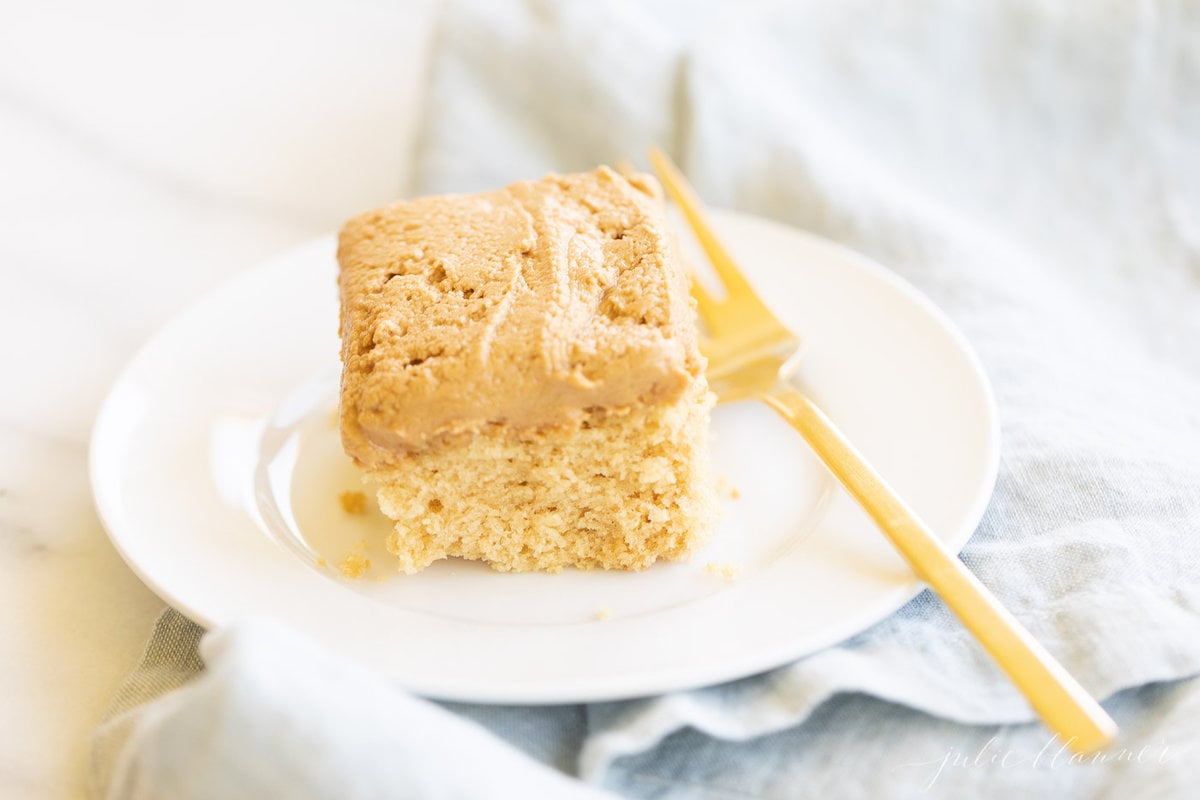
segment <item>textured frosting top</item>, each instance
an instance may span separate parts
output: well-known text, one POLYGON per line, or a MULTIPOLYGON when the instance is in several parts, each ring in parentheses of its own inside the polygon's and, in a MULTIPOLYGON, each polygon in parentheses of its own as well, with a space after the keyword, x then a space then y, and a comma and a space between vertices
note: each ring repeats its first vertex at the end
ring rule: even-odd
POLYGON ((670 244, 658 185, 648 176, 625 177, 603 167, 589 173, 549 176, 478 195, 429 197, 391 204, 350 219, 339 236, 342 355, 341 431, 346 452, 367 467, 386 467, 407 452, 425 450, 498 424, 518 429, 522 435, 535 436, 549 428, 578 425, 590 408, 675 401, 703 370, 685 276, 670 244))

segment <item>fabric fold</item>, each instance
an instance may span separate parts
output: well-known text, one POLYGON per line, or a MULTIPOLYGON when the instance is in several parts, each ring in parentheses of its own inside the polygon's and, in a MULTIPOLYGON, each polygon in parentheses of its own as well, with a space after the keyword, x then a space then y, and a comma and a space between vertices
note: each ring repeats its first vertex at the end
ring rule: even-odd
POLYGON ((189 685, 166 694, 143 709, 115 763, 108 796, 123 798, 297 798, 380 798, 384 797, 461 798, 552 797, 599 800, 613 795, 589 788, 526 756, 468 720, 394 688, 385 679, 268 620, 248 618, 204 637, 200 647, 206 671, 189 685))

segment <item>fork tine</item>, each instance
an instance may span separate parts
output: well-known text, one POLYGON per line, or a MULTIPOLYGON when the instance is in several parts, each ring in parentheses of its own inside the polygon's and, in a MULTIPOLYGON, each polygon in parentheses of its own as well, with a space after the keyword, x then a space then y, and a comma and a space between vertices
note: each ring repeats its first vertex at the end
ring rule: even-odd
POLYGON ((701 330, 697 330, 697 344, 701 354, 708 358, 710 357, 712 348, 711 346, 712 338, 701 330))
POLYGON ((710 294, 693 273, 689 276, 690 282, 690 293, 696 301, 699 314, 703 322, 711 328, 715 326, 715 315, 717 304, 710 294))
POLYGON ((649 150, 650 161, 668 193, 680 208, 698 241, 728 293, 732 295, 740 294, 754 296, 753 290, 711 228, 703 213, 702 206, 691 186, 666 154, 656 148, 649 150))

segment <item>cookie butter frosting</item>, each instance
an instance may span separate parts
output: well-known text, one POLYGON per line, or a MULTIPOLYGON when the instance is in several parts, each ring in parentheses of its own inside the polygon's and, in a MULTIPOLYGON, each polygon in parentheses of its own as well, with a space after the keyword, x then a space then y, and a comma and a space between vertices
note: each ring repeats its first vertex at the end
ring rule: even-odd
POLYGON ((669 244, 660 193, 650 177, 620 175, 604 167, 588 173, 550 176, 478 195, 431 197, 396 203, 356 216, 340 231, 339 246, 343 375, 341 425, 344 447, 361 465, 385 468, 409 452, 427 450, 498 425, 525 437, 579 426, 591 409, 675 402, 702 368, 684 274, 669 244))

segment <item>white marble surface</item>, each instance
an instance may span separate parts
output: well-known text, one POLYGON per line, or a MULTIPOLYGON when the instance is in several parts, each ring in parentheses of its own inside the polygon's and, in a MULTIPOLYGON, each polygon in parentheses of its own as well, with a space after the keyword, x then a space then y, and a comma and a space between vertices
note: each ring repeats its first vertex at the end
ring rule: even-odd
POLYGON ((125 361, 157 327, 207 289, 278 250, 334 228, 350 213, 402 194, 434 0, 386 4, 363 1, 316 7, 278 2, 221 0, 178 11, 151 4, 32 3, 0 12, 0 367, 0 595, 6 625, 0 653, 0 798, 70 797, 83 795, 89 735, 128 669, 135 663, 163 604, 140 583, 111 547, 93 510, 85 462, 90 425, 109 385, 125 361))

